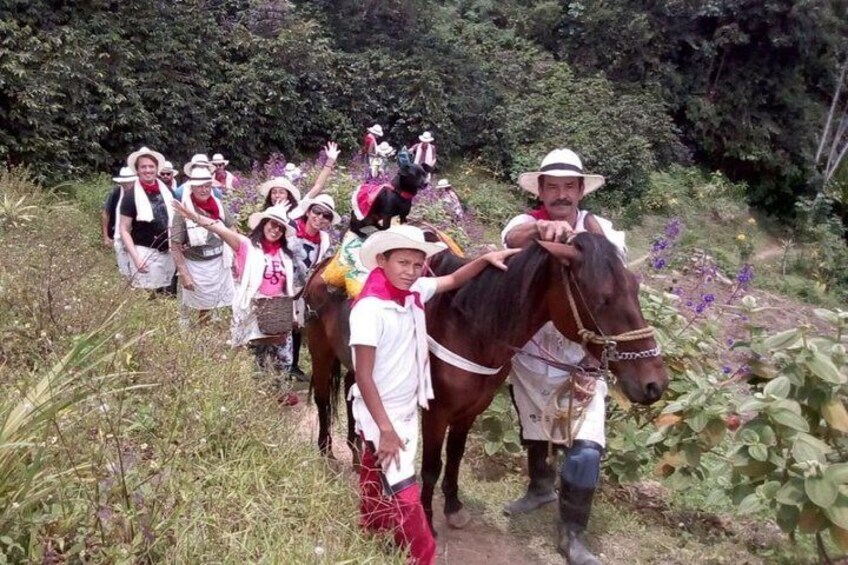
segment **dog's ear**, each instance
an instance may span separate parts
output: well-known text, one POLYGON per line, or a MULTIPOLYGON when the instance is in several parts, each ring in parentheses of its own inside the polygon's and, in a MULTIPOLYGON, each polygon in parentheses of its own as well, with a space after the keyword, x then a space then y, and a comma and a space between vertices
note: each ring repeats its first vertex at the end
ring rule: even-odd
POLYGON ((425 173, 430 174, 432 171, 432 167, 429 165, 425 163, 422 163, 421 166, 425 172, 425 173))

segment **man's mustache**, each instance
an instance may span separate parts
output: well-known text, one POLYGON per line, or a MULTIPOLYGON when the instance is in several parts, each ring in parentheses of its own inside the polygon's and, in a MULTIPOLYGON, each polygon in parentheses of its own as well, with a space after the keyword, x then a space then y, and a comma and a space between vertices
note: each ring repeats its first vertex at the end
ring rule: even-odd
POLYGON ((573 203, 570 199, 566 198, 556 199, 552 204, 552 206, 571 206, 573 203))

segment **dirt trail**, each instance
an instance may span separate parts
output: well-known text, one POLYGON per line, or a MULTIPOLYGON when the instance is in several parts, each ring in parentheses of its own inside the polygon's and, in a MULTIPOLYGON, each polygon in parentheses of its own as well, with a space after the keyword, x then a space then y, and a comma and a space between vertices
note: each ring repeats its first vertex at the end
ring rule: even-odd
MULTIPOLYGON (((551 559, 551 556, 542 557, 527 545, 527 540, 508 533, 485 521, 482 516, 473 513, 472 520, 464 530, 451 529, 447 526, 442 512, 443 502, 441 495, 437 495, 434 501, 434 521, 438 536, 438 565, 491 565, 501 563, 535 565, 542 565, 550 563, 565 563, 561 558, 551 559)), ((301 421, 298 427, 301 437, 317 450, 318 420, 315 406, 306 402, 307 390, 298 390, 300 402, 297 406, 283 409, 293 411, 301 421)), ((337 463, 340 470, 346 471, 352 488, 357 488, 357 478, 353 472, 350 452, 344 444, 344 436, 334 428, 334 454, 338 459, 337 463)))

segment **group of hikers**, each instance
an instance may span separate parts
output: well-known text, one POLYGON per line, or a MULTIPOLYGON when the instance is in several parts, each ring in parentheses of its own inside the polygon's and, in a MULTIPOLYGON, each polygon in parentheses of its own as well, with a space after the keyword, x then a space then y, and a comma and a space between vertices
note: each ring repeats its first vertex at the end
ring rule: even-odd
MULTIPOLYGON (((521 173, 517 184, 539 201, 535 207, 512 217, 501 233, 503 249, 486 253, 445 277, 426 276, 428 258, 456 248, 449 239, 432 237, 419 228, 403 222, 418 189, 427 186, 436 157, 432 134, 425 132, 414 147, 398 152, 399 171, 388 183, 369 181, 352 193, 351 229, 341 242, 333 242, 329 229, 341 221, 332 197, 323 192, 341 151, 333 141, 323 148, 326 159, 305 196, 296 185, 302 179, 294 167, 258 186, 263 208, 249 217, 247 234, 240 233, 226 203, 228 193, 239 185, 222 155, 197 154, 182 169, 186 179, 180 187, 174 182, 175 170, 160 152, 144 147, 129 155, 103 208, 103 243, 114 248, 120 272, 136 287, 157 293, 177 293, 183 310, 198 313, 195 323, 205 324, 217 308, 232 308, 231 344, 251 348, 259 370, 275 373, 283 369, 307 381, 298 363, 302 329, 310 316, 300 292, 319 263, 334 255, 323 280, 351 298, 349 343, 356 375, 350 396, 357 431, 363 441, 360 478, 360 524, 369 531, 391 531, 397 543, 408 549, 410 563, 434 564, 437 544, 421 504, 415 466, 419 429, 419 411, 434 403, 424 305, 436 294, 458 288, 489 267, 508 270, 510 256, 539 241, 563 242, 582 230, 603 235, 625 255, 624 234, 613 229, 609 221, 580 209, 580 200, 605 184, 603 176, 585 173, 579 155, 568 149, 555 149, 543 158, 538 170, 521 173), (327 275, 334 265, 343 271, 340 282, 327 275), (354 286, 344 282, 353 272, 359 280, 354 286)), ((509 380, 527 454, 529 483, 525 494, 503 508, 507 515, 525 513, 559 501, 558 547, 572 565, 600 563, 584 542, 605 443, 605 382, 592 380, 580 384, 589 400, 578 434, 565 446, 560 446, 563 457, 558 471, 540 417, 547 398, 571 374, 541 361, 545 356, 571 365, 598 366, 580 344, 569 341, 548 322, 522 349, 530 355, 515 356, 509 380)), ((382 127, 370 126, 362 150, 375 180, 385 176, 383 157, 382 127)), ((297 396, 289 391, 281 400, 285 404, 297 403, 297 396)))

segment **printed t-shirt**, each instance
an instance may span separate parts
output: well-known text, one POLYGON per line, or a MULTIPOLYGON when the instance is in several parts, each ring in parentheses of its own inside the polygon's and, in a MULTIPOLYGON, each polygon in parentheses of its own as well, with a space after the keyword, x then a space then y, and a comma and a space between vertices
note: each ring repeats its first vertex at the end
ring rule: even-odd
MULTIPOLYGON (((282 251, 273 255, 263 254, 265 262, 265 269, 263 279, 258 291, 258 294, 269 297, 281 296, 285 294, 285 290, 286 278, 283 264, 280 254, 284 252, 282 251)), ((254 245, 248 240, 243 240, 240 245, 236 253, 236 266, 237 274, 240 278, 244 270, 249 246, 254 245)))
MULTIPOLYGON (((408 296, 404 307, 393 301, 372 297, 361 298, 352 308, 350 316, 350 346, 361 345, 376 347, 373 379, 386 410, 396 407, 417 406, 418 374, 418 365, 416 359, 416 340, 412 309, 416 307, 412 296, 408 296)), ((435 277, 420 277, 409 290, 419 293, 422 305, 435 294, 437 285, 435 277)), ((353 394, 358 397, 358 388, 353 394)))
POLYGON ((141 222, 136 220, 137 210, 133 193, 131 190, 126 194, 121 203, 120 214, 132 218, 130 234, 135 245, 153 248, 165 252, 169 250, 168 215, 165 201, 160 193, 153 194, 148 196, 153 214, 153 222, 141 222))

